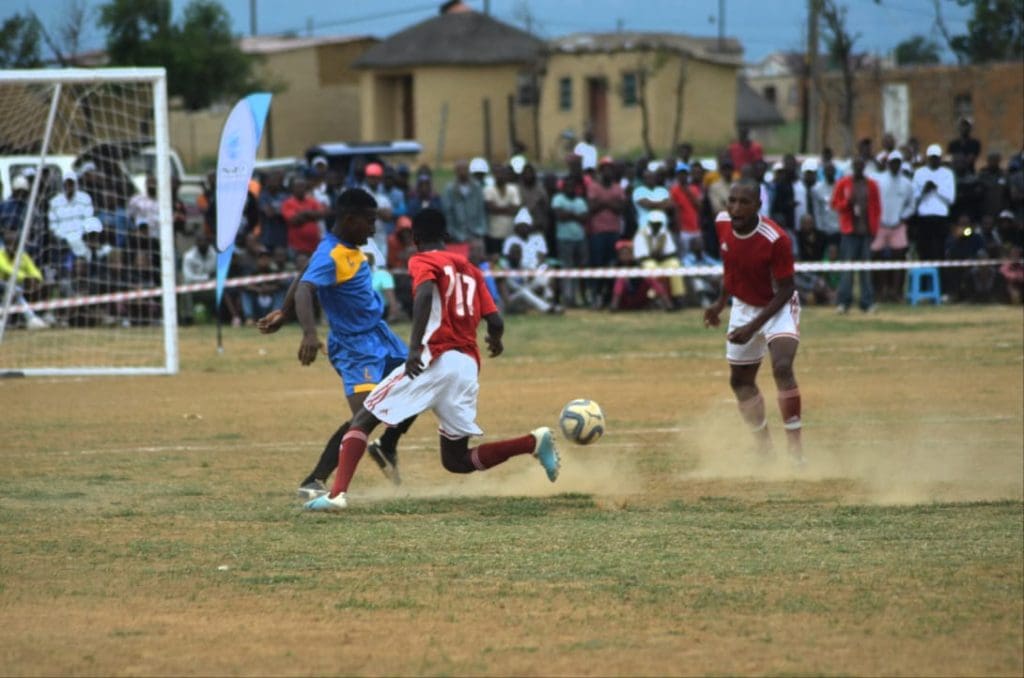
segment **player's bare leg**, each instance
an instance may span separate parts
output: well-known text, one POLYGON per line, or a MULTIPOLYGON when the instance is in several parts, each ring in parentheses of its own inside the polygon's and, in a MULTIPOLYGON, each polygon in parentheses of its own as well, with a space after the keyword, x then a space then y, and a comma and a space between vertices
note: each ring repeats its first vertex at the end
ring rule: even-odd
POLYGON ((550 429, 546 428, 539 428, 528 435, 510 439, 481 444, 477 447, 469 448, 469 438, 449 439, 444 436, 440 436, 441 463, 448 472, 462 474, 485 470, 501 464, 513 457, 528 454, 535 456, 541 464, 550 480, 554 482, 557 478, 560 466, 560 459, 550 429))
POLYGON ((756 384, 756 376, 761 363, 749 365, 730 364, 730 385, 736 397, 741 415, 756 439, 758 454, 764 457, 770 456, 772 452, 772 444, 770 434, 767 425, 764 400, 756 384))
POLYGON ((769 351, 771 356, 773 373, 778 393, 778 402, 787 438, 787 444, 790 455, 796 463, 801 465, 805 463, 802 450, 801 431, 801 399, 798 385, 793 372, 793 364, 799 343, 797 339, 790 337, 777 337, 769 343, 769 351))

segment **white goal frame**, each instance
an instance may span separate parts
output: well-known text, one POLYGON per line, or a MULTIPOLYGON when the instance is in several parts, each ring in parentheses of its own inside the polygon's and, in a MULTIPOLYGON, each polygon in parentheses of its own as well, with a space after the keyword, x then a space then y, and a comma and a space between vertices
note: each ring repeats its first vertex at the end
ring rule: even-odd
POLYGON ((0 344, 2 344, 15 289, 15 278, 26 243, 41 172, 47 158, 57 105, 63 84, 116 83, 148 83, 152 85, 153 137, 157 160, 155 164, 160 227, 159 232, 160 274, 164 360, 163 366, 109 366, 4 368, 3 373, 28 376, 96 375, 142 375, 175 374, 179 371, 179 357, 177 337, 177 314, 175 290, 175 260, 171 197, 171 182, 166 75, 166 69, 160 68, 129 68, 0 70, 0 84, 53 85, 51 104, 35 177, 31 185, 28 209, 21 230, 11 278, 7 283, 0 312, 0 344))

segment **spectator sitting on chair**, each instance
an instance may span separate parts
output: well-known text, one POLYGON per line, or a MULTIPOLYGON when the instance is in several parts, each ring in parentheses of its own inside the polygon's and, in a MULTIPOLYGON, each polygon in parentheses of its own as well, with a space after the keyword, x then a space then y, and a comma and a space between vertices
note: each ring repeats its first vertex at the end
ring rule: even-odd
POLYGON ((533 229, 532 217, 527 207, 521 207, 514 218, 514 233, 506 238, 502 247, 502 253, 512 269, 517 268, 528 271, 535 271, 539 274, 525 278, 506 278, 506 284, 510 292, 510 302, 516 299, 516 290, 521 288, 528 290, 530 294, 525 296, 528 302, 535 307, 546 312, 560 312, 561 308, 551 303, 553 296, 549 277, 543 274, 546 270, 547 246, 544 236, 533 229), (544 304, 536 304, 528 297, 536 296, 543 300, 544 304))
MULTIPOLYGON (((194 246, 184 253, 182 264, 182 283, 187 284, 206 282, 214 279, 217 269, 217 253, 210 245, 209 238, 204 231, 200 231, 196 234, 194 246)), ((208 309, 212 311, 214 306, 215 296, 213 289, 204 291, 185 293, 183 297, 182 310, 182 325, 191 325, 194 319, 194 307, 197 301, 206 304, 208 309)))
MULTIPOLYGON (((721 284, 721 275, 696 275, 689 278, 690 282, 687 286, 691 302, 699 305, 703 308, 710 307, 719 296, 721 284)), ((688 247, 682 258, 682 263, 684 267, 701 266, 721 266, 721 261, 712 257, 706 253, 702 237, 698 236, 689 240, 688 247)))
MULTIPOLYGON (((801 219, 797 235, 798 257, 800 261, 817 262, 824 259, 828 244, 824 233, 817 229, 813 217, 809 214, 805 214, 801 219)), ((795 277, 795 283, 800 294, 802 303, 827 304, 833 303, 835 295, 829 286, 826 277, 821 273, 797 271, 795 277)))
MULTIPOLYGON (((287 280, 269 280, 261 282, 251 283, 241 288, 241 302, 246 325, 254 325, 256 320, 268 314, 273 310, 282 306, 287 288, 287 280)), ((248 275, 264 275, 278 272, 270 252, 257 242, 255 246, 255 262, 249 262, 244 273, 248 275)))
MULTIPOLYGON (((967 214, 961 214, 952 228, 949 239, 947 240, 945 258, 949 260, 959 260, 982 259, 986 257, 987 253, 984 239, 975 227, 967 214)), ((956 301, 977 300, 978 296, 985 294, 986 287, 990 288, 992 281, 985 278, 985 267, 972 266, 970 267, 950 267, 942 281, 944 294, 956 301)))
MULTIPOLYGON (((646 223, 640 226, 633 240, 633 255, 643 269, 678 268, 680 264, 674 239, 667 226, 668 216, 661 210, 652 210, 647 214, 646 223)), ((674 308, 680 308, 683 303, 684 287, 682 278, 676 274, 668 279, 670 291, 674 308)))
MULTIPOLYGON (((664 285, 660 280, 652 277, 619 277, 615 279, 611 300, 608 309, 613 312, 627 310, 646 310, 655 304, 666 310, 671 310, 673 306, 672 302, 664 285)), ((615 246, 618 264, 622 268, 634 268, 636 263, 633 252, 634 246, 631 240, 619 240, 615 246)))

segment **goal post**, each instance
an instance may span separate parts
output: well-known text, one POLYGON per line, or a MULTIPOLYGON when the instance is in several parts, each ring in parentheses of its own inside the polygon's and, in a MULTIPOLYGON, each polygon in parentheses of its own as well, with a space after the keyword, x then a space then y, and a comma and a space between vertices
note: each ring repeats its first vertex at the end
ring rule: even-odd
POLYGON ((178 372, 177 317, 175 290, 176 253, 172 177, 168 131, 166 73, 164 68, 117 68, 109 69, 0 70, 0 249, 2 304, 0 308, 0 374, 37 375, 170 374, 178 372))

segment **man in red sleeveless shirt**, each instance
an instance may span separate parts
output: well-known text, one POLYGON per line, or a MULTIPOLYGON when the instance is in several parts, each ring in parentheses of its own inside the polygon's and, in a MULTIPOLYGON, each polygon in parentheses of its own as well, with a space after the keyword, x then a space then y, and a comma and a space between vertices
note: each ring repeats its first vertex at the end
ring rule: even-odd
POLYGON ((428 207, 414 216, 412 230, 418 252, 408 260, 414 289, 413 315, 408 362, 397 368, 369 394, 342 440, 338 470, 331 492, 304 504, 311 511, 340 511, 347 506, 346 493, 357 466, 366 449, 368 436, 381 421, 394 427, 413 414, 432 409, 439 422, 441 456, 444 467, 452 473, 469 473, 497 466, 514 456, 531 454, 537 458, 552 482, 557 479, 560 462, 551 430, 543 426, 522 437, 469 447, 469 437, 483 434, 476 421, 480 358, 475 331, 482 318, 487 325, 486 341, 492 358, 502 354, 503 322, 481 272, 463 256, 445 249, 446 226, 442 212, 428 207))
POLYGON ((795 289, 792 244, 784 230, 771 220, 759 215, 761 187, 754 181, 744 180, 731 187, 726 210, 717 216, 716 225, 724 271, 722 295, 704 314, 704 326, 717 327, 720 323, 719 317, 731 296, 733 300, 728 328, 726 356, 731 368, 730 383, 737 398, 741 414, 757 439, 759 452, 767 457, 771 452, 771 440, 767 426, 764 401, 756 384, 756 375, 765 353, 769 352, 790 454, 797 465, 804 465, 801 443, 801 405, 799 389, 793 373, 793 364, 799 343, 799 299, 795 289))

